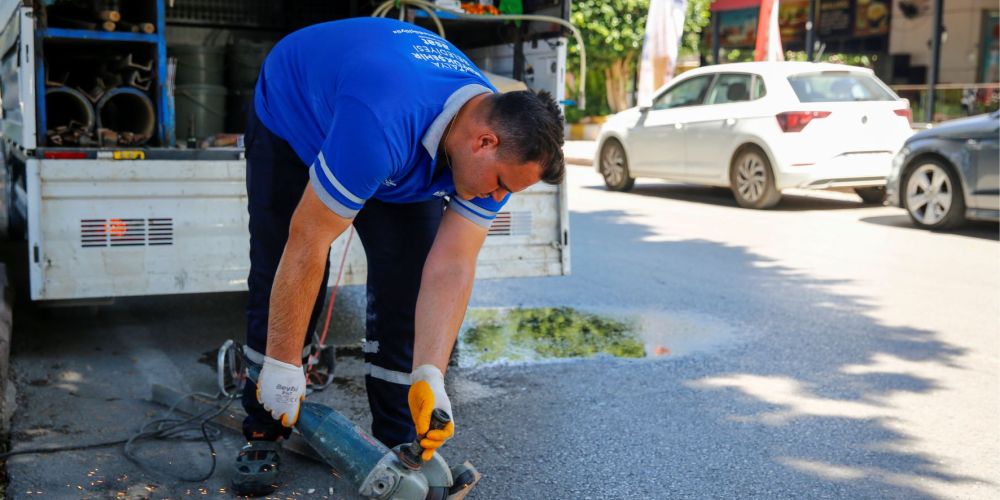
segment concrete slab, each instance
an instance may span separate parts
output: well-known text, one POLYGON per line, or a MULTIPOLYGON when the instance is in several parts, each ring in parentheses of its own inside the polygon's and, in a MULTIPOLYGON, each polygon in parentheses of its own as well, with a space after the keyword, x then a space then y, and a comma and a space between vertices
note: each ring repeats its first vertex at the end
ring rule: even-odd
MULTIPOLYGON (((242 339, 244 294, 229 294, 198 297, 163 297, 120 300, 110 306, 43 309, 19 317, 15 335, 15 371, 21 405, 13 422, 11 439, 14 449, 55 447, 116 440, 128 437, 149 420, 164 415, 166 409, 152 402, 152 384, 165 384, 179 391, 216 392, 214 363, 216 350, 228 338, 242 339)), ((189 483, 138 466, 124 458, 121 445, 85 450, 11 457, 7 463, 10 480, 9 492, 17 498, 40 495, 59 498, 142 498, 224 495, 228 490, 232 460, 244 442, 240 434, 226 430, 215 444, 218 460, 216 473, 205 482, 189 483)), ((312 395, 309 399, 331 405, 363 426, 370 426, 358 349, 339 355, 336 382, 324 392, 312 395)), ((155 441, 138 444, 139 456, 159 464, 159 470, 191 477, 209 472, 211 453, 203 442, 155 441)), ((324 465, 285 452, 288 488, 281 490, 286 495, 312 495, 316 498, 350 498, 354 489, 338 481, 324 465)))

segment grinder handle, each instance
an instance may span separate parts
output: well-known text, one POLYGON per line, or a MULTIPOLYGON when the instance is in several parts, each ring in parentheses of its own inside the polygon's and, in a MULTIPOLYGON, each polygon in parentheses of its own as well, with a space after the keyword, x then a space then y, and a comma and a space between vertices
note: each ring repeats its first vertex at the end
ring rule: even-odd
POLYGON ((429 428, 429 430, 443 430, 451 420, 451 416, 444 410, 436 407, 432 412, 429 428))
MULTIPOLYGON (((424 436, 418 436, 416 440, 408 446, 402 446, 399 455, 400 461, 408 468, 415 470, 419 469, 423 463, 422 456, 424 450, 420 443, 420 439, 424 436)), ((443 430, 451 420, 451 416, 445 411, 439 408, 435 408, 432 413, 430 423, 429 430, 443 430)))

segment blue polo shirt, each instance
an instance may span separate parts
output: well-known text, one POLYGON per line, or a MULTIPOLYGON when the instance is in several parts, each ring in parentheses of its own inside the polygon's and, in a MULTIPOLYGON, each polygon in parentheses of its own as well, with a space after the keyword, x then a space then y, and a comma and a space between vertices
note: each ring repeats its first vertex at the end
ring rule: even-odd
POLYGON ((355 18, 310 26, 289 35, 274 47, 265 62, 256 87, 255 108, 260 121, 273 133, 287 141, 310 170, 310 180, 318 196, 330 209, 344 218, 353 218, 370 197, 390 203, 419 202, 449 196, 449 207, 482 227, 488 227, 509 196, 499 203, 488 197, 465 201, 457 197, 450 169, 437 167, 437 150, 448 124, 465 102, 478 95, 497 91, 466 56, 442 37, 414 25, 384 18, 355 18))

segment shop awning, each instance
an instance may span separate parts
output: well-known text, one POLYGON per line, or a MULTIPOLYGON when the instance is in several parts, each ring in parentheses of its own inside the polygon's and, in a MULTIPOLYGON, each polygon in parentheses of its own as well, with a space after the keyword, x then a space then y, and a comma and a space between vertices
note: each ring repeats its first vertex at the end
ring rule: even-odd
POLYGON ((760 4, 760 0, 713 0, 710 9, 713 12, 739 10, 753 8, 759 8, 760 4))

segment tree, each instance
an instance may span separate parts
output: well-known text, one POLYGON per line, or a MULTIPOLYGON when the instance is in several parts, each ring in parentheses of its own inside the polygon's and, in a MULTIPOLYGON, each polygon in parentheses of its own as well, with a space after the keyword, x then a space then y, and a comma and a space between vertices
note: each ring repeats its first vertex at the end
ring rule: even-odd
POLYGON ((681 46, 679 51, 681 56, 690 55, 697 56, 701 54, 704 48, 702 45, 704 38, 702 34, 704 30, 710 23, 710 8, 712 0, 687 0, 687 7, 681 46))
MULTIPOLYGON (((572 3, 571 21, 581 30, 587 57, 587 108, 584 113, 590 115, 596 115, 619 111, 627 107, 627 95, 634 83, 635 65, 641 51, 649 0, 577 0, 572 3)), ((571 70, 576 72, 579 65, 579 50, 575 42, 571 40, 569 48, 571 70)), ((567 80, 576 80, 573 76, 567 80)))
MULTIPOLYGON (((635 89, 635 77, 641 53, 649 7, 649 0, 573 0, 572 5, 571 21, 581 30, 587 55, 587 109, 582 112, 574 108, 567 110, 567 118, 573 121, 583 115, 601 115, 619 111, 628 107, 628 95, 635 89)), ((710 20, 710 0, 688 0, 684 32, 681 42, 680 56, 700 55, 702 48, 702 32, 710 20)), ((571 96, 577 92, 576 80, 579 64, 579 50, 572 38, 569 45, 569 67, 567 81, 571 96)))

